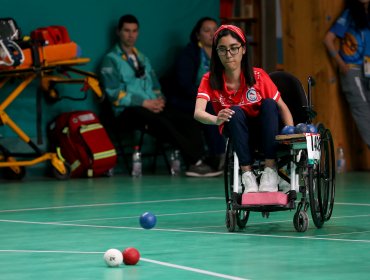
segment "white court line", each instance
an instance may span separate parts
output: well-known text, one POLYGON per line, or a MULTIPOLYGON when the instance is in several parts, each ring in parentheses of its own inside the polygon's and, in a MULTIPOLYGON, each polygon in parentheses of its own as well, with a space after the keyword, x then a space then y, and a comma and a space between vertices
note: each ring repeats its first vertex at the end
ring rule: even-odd
MULTIPOLYGON (((246 278, 242 278, 224 274, 212 272, 211 271, 194 268, 186 266, 178 265, 166 262, 159 261, 140 257, 140 261, 151 263, 163 266, 189 271, 197 273, 216 277, 225 279, 238 280, 249 280, 246 278)), ((0 253, 50 253, 73 254, 104 254, 104 252, 93 252, 73 251, 69 251, 47 250, 1 250, 0 248, 0 253)))
POLYGON ((363 206, 370 207, 370 204, 364 203, 352 203, 338 202, 334 202, 334 205, 341 205, 356 206, 363 206))
POLYGON ((238 280, 249 280, 246 278, 242 278, 228 275, 217 273, 212 272, 204 270, 193 268, 187 266, 177 265, 165 262, 158 261, 144 258, 140 258, 140 260, 141 260, 152 263, 170 267, 198 273, 216 277, 227 279, 238 280))
POLYGON ((331 219, 341 219, 350 218, 354 218, 369 217, 370 215, 370 214, 365 214, 361 215, 356 215, 344 216, 340 216, 334 217, 336 216, 331 217, 331 219))
MULTIPOLYGON (((153 231, 167 232, 182 233, 206 234, 225 235, 234 235, 250 237, 263 237, 272 238, 291 239, 314 240, 338 241, 342 242, 365 243, 370 243, 370 240, 341 239, 337 238, 329 238, 310 236, 286 236, 282 235, 260 234, 256 234, 228 232, 223 232, 201 231, 191 230, 169 229, 154 228, 150 230, 153 231)), ((85 224, 72 224, 49 222, 34 222, 15 220, 5 220, 1 219, 0 222, 14 223, 29 224, 46 225, 65 226, 76 227, 97 228, 119 229, 142 230, 146 230, 139 227, 112 226, 91 225, 85 224)))
POLYGON ((358 234, 365 233, 369 233, 370 231, 370 230, 366 230, 368 231, 358 231, 354 232, 340 233, 327 234, 321 235, 317 235, 315 236, 321 237, 328 236, 332 236, 347 235, 358 234))
MULTIPOLYGON (((168 214, 156 214, 156 217, 172 216, 183 215, 202 214, 215 213, 225 212, 225 210, 211 210, 209 211, 205 211, 185 212, 180 212, 168 214)), ((136 219, 140 217, 137 215, 135 216, 126 216, 122 217, 102 218, 87 219, 73 220, 66 220, 58 221, 58 223, 65 222, 90 221, 109 220, 131 219, 136 219)))
MULTIPOLYGON (((249 222, 248 220, 247 226, 251 226, 269 224, 274 224, 283 223, 292 222, 292 219, 288 219, 290 220, 278 220, 263 222, 249 222)), ((365 214, 367 215, 357 215, 345 216, 331 217, 331 220, 339 219, 354 218, 361 218, 365 217, 366 218, 370 216, 370 214, 365 214)), ((184 229, 194 229, 199 228, 197 229, 206 228, 214 228, 225 227, 225 225, 221 225, 223 226, 215 226, 189 227, 181 228, 184 229)), ((338 234, 333 234, 333 235, 348 234, 346 233, 336 233, 338 234)), ((317 236, 327 236, 325 235, 314 235, 317 236)), ((219 211, 222 212, 226 210, 221 210, 219 211)), ((190 215, 193 212, 189 212, 190 215)), ((332 234, 328 234, 328 235, 332 235, 332 234)), ((363 231, 366 232, 368 231, 363 231)))
POLYGON ((60 209, 78 208, 89 207, 98 207, 109 206, 126 205, 147 204, 157 203, 170 202, 192 201, 207 200, 218 200, 222 198, 214 197, 203 197, 201 198, 189 198, 183 199, 161 200, 148 201, 126 202, 110 203, 92 204, 78 205, 56 206, 46 207, 32 208, 16 209, 12 209, 0 210, 0 213, 14 212, 35 211, 43 210, 60 209))

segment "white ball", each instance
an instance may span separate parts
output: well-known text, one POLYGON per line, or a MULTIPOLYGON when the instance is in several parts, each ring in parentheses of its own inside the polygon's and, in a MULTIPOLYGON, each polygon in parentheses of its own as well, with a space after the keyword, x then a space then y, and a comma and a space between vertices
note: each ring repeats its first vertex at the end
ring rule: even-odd
POLYGON ((110 267, 116 267, 123 263, 123 257, 122 252, 116 249, 110 249, 106 251, 104 255, 104 260, 106 264, 110 267))

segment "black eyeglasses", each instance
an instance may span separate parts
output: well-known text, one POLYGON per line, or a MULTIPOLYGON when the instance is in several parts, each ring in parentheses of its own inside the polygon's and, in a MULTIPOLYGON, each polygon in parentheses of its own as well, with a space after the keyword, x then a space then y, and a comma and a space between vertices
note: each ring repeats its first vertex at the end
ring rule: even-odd
POLYGON ((218 54, 222 56, 226 56, 227 52, 230 52, 231 55, 237 55, 239 53, 239 49, 243 46, 241 45, 238 47, 234 46, 228 49, 226 48, 220 47, 222 48, 217 48, 216 50, 218 54))

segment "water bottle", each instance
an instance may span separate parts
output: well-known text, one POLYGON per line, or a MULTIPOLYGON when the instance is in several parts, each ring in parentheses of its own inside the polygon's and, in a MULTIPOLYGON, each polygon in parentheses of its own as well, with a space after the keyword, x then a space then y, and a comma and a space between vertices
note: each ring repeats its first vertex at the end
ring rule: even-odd
POLYGON ((134 151, 132 155, 132 176, 134 177, 138 177, 142 176, 142 162, 140 148, 139 146, 135 146, 134 149, 134 151))
POLYGON ((344 173, 346 170, 346 164, 344 151, 343 147, 339 146, 337 149, 337 173, 344 173))
POLYGON ((171 174, 174 176, 176 176, 180 174, 181 172, 181 166, 180 155, 180 151, 178 150, 174 150, 171 154, 170 158, 171 170, 171 174))

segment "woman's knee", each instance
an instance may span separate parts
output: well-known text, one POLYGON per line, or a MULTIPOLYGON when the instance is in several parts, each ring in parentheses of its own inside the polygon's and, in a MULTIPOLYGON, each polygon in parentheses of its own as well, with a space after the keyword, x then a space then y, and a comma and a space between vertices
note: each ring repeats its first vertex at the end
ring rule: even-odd
POLYGON ((261 106, 261 110, 269 110, 276 109, 276 111, 278 107, 277 106, 277 102, 273 99, 271 98, 267 98, 267 99, 262 100, 261 106))
POLYGON ((231 121, 235 121, 239 120, 240 121, 245 119, 245 117, 246 117, 244 112, 242 108, 238 106, 233 106, 229 108, 234 111, 234 113, 231 119, 229 120, 231 121))
POLYGON ((231 129, 236 128, 240 128, 240 126, 244 126, 246 123, 247 122, 245 112, 239 107, 234 106, 229 109, 231 109, 235 112, 232 117, 227 124, 231 129))
POLYGON ((243 109, 239 106, 231 106, 230 109, 232 110, 237 114, 244 112, 243 111, 243 109))

